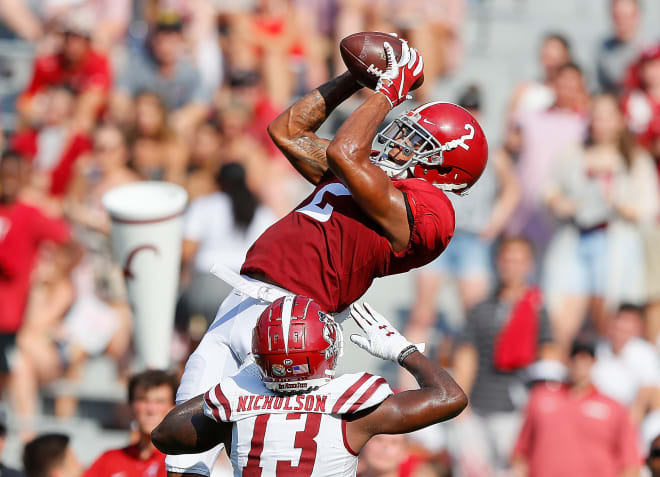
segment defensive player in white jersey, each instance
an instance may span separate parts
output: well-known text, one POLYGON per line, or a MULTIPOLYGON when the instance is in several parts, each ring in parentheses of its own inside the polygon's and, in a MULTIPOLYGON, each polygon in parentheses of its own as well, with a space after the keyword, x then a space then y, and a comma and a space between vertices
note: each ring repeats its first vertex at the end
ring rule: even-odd
POLYGON ((287 296, 278 299, 261 314, 253 333, 252 347, 254 360, 248 360, 236 374, 223 380, 207 392, 176 407, 152 433, 152 441, 163 453, 174 454, 203 452, 221 443, 228 449, 235 477, 277 476, 288 477, 355 476, 357 467, 357 455, 368 440, 376 434, 406 433, 454 417, 467 406, 467 396, 445 370, 425 357, 384 318, 368 305, 352 305, 350 315, 367 336, 352 334, 351 341, 378 358, 395 361, 413 374, 421 389, 393 394, 385 379, 365 372, 334 377, 334 371, 343 346, 341 328, 314 300, 300 296, 287 296))

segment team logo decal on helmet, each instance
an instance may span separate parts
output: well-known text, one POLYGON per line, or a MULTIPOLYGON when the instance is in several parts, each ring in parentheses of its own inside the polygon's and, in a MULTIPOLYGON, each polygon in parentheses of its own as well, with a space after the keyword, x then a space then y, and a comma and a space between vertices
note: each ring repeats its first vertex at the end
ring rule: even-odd
POLYGON ((444 190, 464 194, 477 180, 485 168, 488 156, 488 146, 484 133, 476 119, 466 110, 452 103, 435 102, 423 105, 398 117, 384 128, 377 136, 371 160, 391 177, 399 179, 413 177, 423 179, 444 190))
POLYGON ((459 138, 450 141, 440 146, 443 151, 449 151, 457 147, 461 147, 465 150, 469 150, 469 146, 464 142, 474 138, 474 127, 470 124, 465 124, 464 128, 470 132, 465 134, 459 138))
POLYGON ((339 357, 341 355, 343 348, 343 341, 337 337, 337 330, 341 333, 339 326, 330 315, 324 313, 320 311, 318 312, 319 320, 324 324, 322 334, 323 338, 329 346, 324 351, 325 360, 335 357, 339 357))
POLYGON ((271 367, 272 371, 275 376, 285 376, 286 374, 286 370, 284 365, 275 363, 271 365, 271 367))
POLYGON ((332 379, 338 358, 342 355, 343 341, 341 329, 331 316, 323 311, 317 303, 308 298, 300 296, 286 296, 275 301, 261 314, 253 331, 252 350, 266 388, 280 392, 301 392, 323 385, 332 379))

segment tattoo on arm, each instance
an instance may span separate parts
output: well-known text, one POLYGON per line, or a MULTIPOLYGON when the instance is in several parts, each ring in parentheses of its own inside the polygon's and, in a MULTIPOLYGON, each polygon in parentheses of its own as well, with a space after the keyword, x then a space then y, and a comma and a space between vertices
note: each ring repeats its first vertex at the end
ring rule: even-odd
POLYGON ((326 151, 328 142, 319 138, 309 137, 296 138, 292 143, 289 153, 298 160, 292 161, 293 165, 298 169, 297 164, 303 165, 307 172, 311 172, 320 178, 327 171, 328 167, 326 156, 326 151))
POLYGON ((325 152, 329 141, 318 137, 315 132, 323 123, 334 108, 360 88, 353 78, 347 73, 331 80, 305 95, 269 125, 269 133, 278 147, 292 164, 306 179, 316 185, 328 168, 325 152))
POLYGON ((317 184, 328 168, 325 152, 329 141, 318 137, 314 133, 326 118, 324 100, 318 91, 314 90, 306 95, 289 108, 276 122, 282 119, 286 122, 286 126, 280 122, 278 130, 271 130, 271 136, 280 150, 299 173, 313 184, 317 184), (282 133, 282 127, 286 130, 282 133))
POLYGON ((327 118, 325 102, 318 90, 313 90, 292 106, 291 111, 293 126, 301 131, 308 131, 312 132, 317 130, 325 120, 327 118))

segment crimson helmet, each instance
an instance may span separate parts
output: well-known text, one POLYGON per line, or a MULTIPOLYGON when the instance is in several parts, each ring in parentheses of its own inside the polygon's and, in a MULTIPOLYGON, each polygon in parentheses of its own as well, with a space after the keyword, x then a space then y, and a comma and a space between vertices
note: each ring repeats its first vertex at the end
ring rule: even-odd
POLYGON ((480 125, 468 111, 452 103, 440 102, 431 102, 423 105, 400 116, 385 127, 378 135, 374 144, 375 152, 372 156, 372 162, 382 168, 390 177, 397 178, 414 177, 427 180, 438 188, 460 194, 465 193, 477 180, 485 168, 488 156, 488 147, 486 138, 480 125), (390 159, 388 154, 393 147, 400 148, 405 156, 411 156, 404 164, 390 159))
POLYGON ((253 331, 252 340, 252 352, 256 362, 261 371, 262 380, 267 388, 279 392, 300 392, 309 390, 327 383, 333 378, 338 357, 342 354, 343 340, 341 328, 329 314, 325 313, 314 300, 300 296, 286 296, 278 299, 266 308, 260 316, 253 331))

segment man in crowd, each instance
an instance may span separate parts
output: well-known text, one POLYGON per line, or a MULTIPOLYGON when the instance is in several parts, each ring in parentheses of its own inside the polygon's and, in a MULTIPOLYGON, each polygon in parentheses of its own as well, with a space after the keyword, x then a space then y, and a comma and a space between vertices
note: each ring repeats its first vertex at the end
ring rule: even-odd
POLYGON ((175 14, 161 13, 150 37, 149 54, 133 56, 124 70, 119 73, 116 89, 113 99, 113 114, 124 121, 130 114, 131 102, 139 93, 146 91, 155 93, 166 105, 172 116, 173 125, 181 133, 191 133, 195 126, 203 120, 208 112, 208 106, 211 102, 212 92, 203 86, 200 73, 192 62, 185 57, 185 42, 183 36, 183 21, 175 14))
POLYGON ((630 409, 633 420, 639 424, 651 406, 654 396, 660 393, 660 361, 654 346, 641 337, 644 327, 644 310, 637 305, 623 303, 610 322, 606 341, 599 343, 596 354, 597 361, 592 372, 593 383, 599 391, 630 409))
POLYGON ((174 399, 178 382, 172 375, 160 370, 149 370, 132 377, 129 383, 128 392, 128 399, 137 428, 139 439, 136 443, 123 448, 110 450, 100 456, 85 473, 83 477, 111 477, 119 475, 126 477, 166 477, 165 455, 156 449, 151 440, 151 432, 174 406, 174 399))
POLYGON ((55 54, 36 57, 34 65, 32 78, 25 91, 17 101, 17 108, 22 117, 30 124, 40 124, 47 106, 41 95, 50 87, 58 85, 65 86, 75 93, 76 97, 73 119, 75 125, 74 129, 79 132, 87 132, 92 129, 99 113, 105 104, 112 80, 109 62, 105 55, 94 50, 91 44, 91 39, 93 20, 85 10, 69 12, 57 25, 62 36, 61 47, 55 54))
POLYGON ((226 445, 236 474, 243 475, 316 476, 355 476, 359 452, 373 436, 380 434, 402 434, 452 418, 461 412, 467 404, 467 397, 447 372, 422 354, 383 317, 367 304, 351 306, 351 316, 365 334, 351 334, 351 341, 375 357, 397 362, 415 376, 420 389, 393 394, 385 379, 365 372, 335 376, 335 369, 343 347, 341 328, 316 302, 306 297, 289 295, 276 300, 260 315, 253 333, 252 350, 255 362, 245 364, 238 373, 223 380, 206 393, 176 407, 154 431, 152 437, 157 446, 168 453, 196 452, 206 450, 223 441, 226 445))
MULTIPOLYGON (((177 395, 177 404, 193 398, 235 371, 251 350, 251 332, 261 312, 275 299, 290 294, 313 296, 327 312, 339 313, 365 293, 375 278, 404 272, 430 262, 442 252, 453 234, 454 222, 453 209, 443 190, 464 193, 479 179, 487 161, 487 144, 481 127, 467 111, 453 104, 437 102, 424 105, 401 115, 376 136, 378 127, 392 108, 407 99, 409 90, 423 74, 423 62, 417 52, 402 41, 402 52, 398 60, 388 44, 388 70, 382 74, 374 92, 344 122, 332 141, 319 138, 315 132, 335 107, 361 88, 349 73, 345 73, 304 96, 278 117, 269 127, 270 136, 294 166, 316 189, 301 205, 265 231, 248 251, 240 276, 227 269, 218 269, 217 274, 236 289, 222 304, 215 321, 187 363, 177 395), (377 155, 372 154, 372 146, 380 148, 377 155)), ((219 446, 203 456, 172 456, 167 459, 168 471, 173 475, 207 475, 221 450, 219 446)))
POLYGON ((23 463, 27 477, 81 477, 83 468, 70 447, 70 441, 68 436, 61 434, 44 434, 27 443, 24 448, 23 463))
POLYGON ((610 12, 614 30, 611 35, 604 39, 600 45, 597 54, 597 76, 600 90, 617 93, 621 91, 628 67, 634 62, 644 46, 641 24, 642 15, 639 0, 610 0, 610 12))
POLYGON ((494 473, 508 468, 510 456, 520 425, 520 409, 525 390, 520 371, 538 359, 553 357, 554 350, 549 319, 544 307, 540 290, 529 282, 534 270, 534 256, 530 242, 522 238, 509 238, 502 241, 497 252, 496 263, 499 287, 492 297, 476 305, 468 315, 464 329, 459 338, 454 362, 455 377, 470 396, 470 411, 455 425, 467 438, 459 440, 468 444, 461 451, 461 461, 466 465, 474 465, 478 461, 480 466, 487 466, 494 473))
POLYGON ((523 425, 513 453, 515 475, 520 476, 544 477, 570 475, 585 477, 631 477, 639 475, 641 458, 639 454, 637 433, 627 410, 620 404, 597 391, 591 381, 590 374, 595 361, 595 340, 580 335, 574 342, 571 349, 569 365, 570 383, 562 385, 551 384, 541 384, 534 388, 529 399, 523 425))

